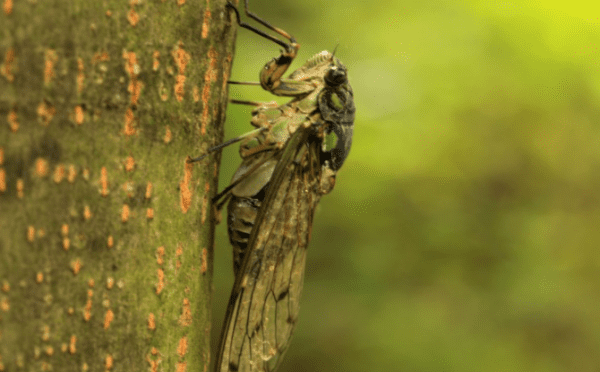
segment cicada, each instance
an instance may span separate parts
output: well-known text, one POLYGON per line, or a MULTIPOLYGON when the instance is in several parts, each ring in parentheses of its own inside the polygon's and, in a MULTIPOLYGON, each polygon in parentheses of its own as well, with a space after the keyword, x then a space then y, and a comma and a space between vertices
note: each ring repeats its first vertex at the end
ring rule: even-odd
MULTIPOLYGON (((285 104, 233 101, 257 106, 252 113, 251 123, 257 130, 210 149, 215 151, 230 143, 241 140, 240 152, 242 163, 234 174, 231 184, 215 198, 219 209, 228 200, 228 234, 234 249, 234 266, 235 280, 223 325, 215 368, 216 372, 253 371, 276 371, 288 346, 298 317, 300 293, 302 289, 307 247, 310 239, 314 211, 321 197, 333 189, 337 172, 343 164, 351 148, 355 109, 352 90, 348 82, 347 69, 332 53, 323 50, 286 78, 282 77, 298 53, 299 45, 290 34, 268 23, 249 11, 247 0, 245 4, 245 14, 273 32, 285 38, 285 42, 241 21, 239 12, 233 4, 227 3, 228 8, 234 12, 239 25, 282 46, 281 54, 267 63, 260 73, 260 86, 275 95, 292 97, 291 101, 285 104)), ((230 82, 240 84, 259 84, 230 82)))

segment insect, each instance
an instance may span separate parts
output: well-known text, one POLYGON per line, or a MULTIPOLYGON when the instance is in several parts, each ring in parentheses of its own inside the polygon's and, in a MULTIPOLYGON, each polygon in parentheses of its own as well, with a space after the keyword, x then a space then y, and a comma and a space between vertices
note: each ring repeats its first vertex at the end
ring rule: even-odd
MULTIPOLYGON (((298 318, 300 293, 302 288, 307 247, 310 239, 314 211, 321 197, 333 190, 336 174, 348 155, 351 146, 355 108, 345 66, 331 53, 324 51, 317 54, 286 78, 282 77, 296 56, 300 46, 290 34, 268 23, 249 11, 248 0, 245 0, 245 13, 249 17, 289 41, 284 42, 242 21, 235 6, 228 1, 227 7, 234 11, 238 25, 283 46, 281 54, 267 63, 260 73, 260 86, 275 95, 292 97, 291 101, 285 104, 231 101, 237 103, 254 105, 251 123, 256 130, 209 149, 209 153, 241 139, 240 152, 242 163, 234 174, 231 184, 214 199, 219 210, 228 199, 228 229, 230 241, 234 248, 234 267, 235 279, 221 336, 215 368, 215 372, 254 371, 275 371, 281 362, 298 318)), ((258 84, 229 81, 238 84, 258 84)), ((201 160, 204 156, 189 161, 201 160)))

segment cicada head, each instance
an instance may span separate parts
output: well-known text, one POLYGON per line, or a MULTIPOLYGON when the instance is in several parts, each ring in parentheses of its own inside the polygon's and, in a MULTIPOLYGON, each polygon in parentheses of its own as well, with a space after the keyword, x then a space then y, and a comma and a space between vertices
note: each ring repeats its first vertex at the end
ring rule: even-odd
POLYGON ((323 76, 324 86, 318 97, 318 104, 320 113, 322 118, 330 127, 337 138, 336 146, 330 152, 330 166, 332 170, 336 171, 340 169, 349 153, 352 142, 353 128, 355 109, 353 98, 353 92, 348 80, 348 75, 346 67, 335 57, 331 53, 323 76))

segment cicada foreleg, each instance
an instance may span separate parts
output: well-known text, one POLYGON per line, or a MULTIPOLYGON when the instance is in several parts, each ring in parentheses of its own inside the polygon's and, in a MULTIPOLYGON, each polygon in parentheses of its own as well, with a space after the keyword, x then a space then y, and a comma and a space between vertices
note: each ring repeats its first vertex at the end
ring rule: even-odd
MULTIPOLYGON (((262 31, 255 27, 241 21, 240 15, 236 7, 229 0, 227 6, 235 12, 237 21, 239 26, 247 29, 263 37, 276 43, 284 48, 279 56, 268 62, 261 71, 260 76, 260 83, 261 87, 275 95, 284 96, 299 96, 307 93, 313 90, 314 86, 310 83, 299 80, 287 79, 282 78, 296 56, 300 46, 296 41, 293 36, 281 29, 273 26, 260 18, 249 10, 249 1, 245 0, 245 12, 247 16, 258 22, 267 28, 289 40, 288 44, 262 31)), ((239 84, 241 82, 229 82, 239 84)))

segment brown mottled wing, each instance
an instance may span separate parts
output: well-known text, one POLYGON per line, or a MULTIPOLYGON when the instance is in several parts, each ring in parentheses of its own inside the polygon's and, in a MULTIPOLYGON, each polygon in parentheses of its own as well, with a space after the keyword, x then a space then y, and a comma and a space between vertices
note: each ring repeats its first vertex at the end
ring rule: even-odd
POLYGON ((259 212, 249 239, 248 247, 240 271, 236 277, 225 319, 215 371, 222 372, 253 372, 274 371, 287 348, 298 314, 300 293, 302 289, 307 245, 309 241, 314 210, 320 197, 317 191, 320 167, 318 158, 318 141, 307 145, 309 129, 300 127, 287 142, 268 187, 265 199, 259 212))

